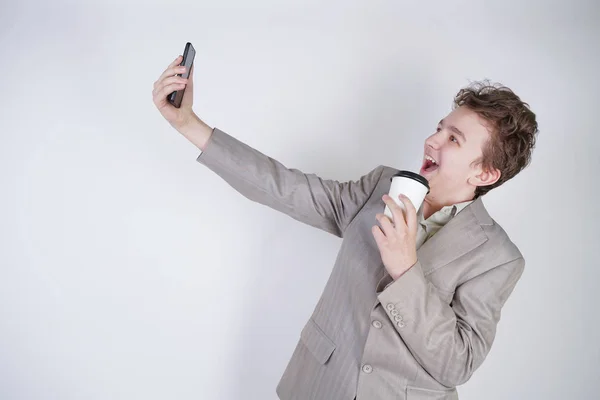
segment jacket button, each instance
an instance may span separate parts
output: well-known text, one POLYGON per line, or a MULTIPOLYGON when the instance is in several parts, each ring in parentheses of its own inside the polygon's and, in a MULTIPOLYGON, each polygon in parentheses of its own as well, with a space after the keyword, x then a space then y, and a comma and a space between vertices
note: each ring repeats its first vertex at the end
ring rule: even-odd
POLYGON ((368 364, 364 364, 362 368, 363 372, 368 373, 366 374, 370 374, 373 370, 372 366, 368 364))
POLYGON ((376 320, 375 319, 372 323, 373 327, 378 328, 376 329, 381 329, 382 327, 382 323, 380 321, 376 320))
POLYGON ((387 309, 391 311, 392 310, 395 308, 393 304, 392 303, 388 303, 390 304, 387 304, 387 309))
POLYGON ((402 321, 401 321, 397 323, 398 327, 402 328, 405 327, 405 323, 402 321))

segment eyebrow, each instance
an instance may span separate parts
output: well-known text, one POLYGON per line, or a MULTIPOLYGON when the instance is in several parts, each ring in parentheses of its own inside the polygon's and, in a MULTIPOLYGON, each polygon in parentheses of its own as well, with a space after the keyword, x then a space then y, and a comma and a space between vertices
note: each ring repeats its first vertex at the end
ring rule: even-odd
MULTIPOLYGON (((448 128, 453 132, 462 138, 463 141, 466 142, 466 137, 463 132, 453 125, 448 126, 448 128)), ((444 120, 443 119, 438 123, 441 125, 443 125, 444 120)))

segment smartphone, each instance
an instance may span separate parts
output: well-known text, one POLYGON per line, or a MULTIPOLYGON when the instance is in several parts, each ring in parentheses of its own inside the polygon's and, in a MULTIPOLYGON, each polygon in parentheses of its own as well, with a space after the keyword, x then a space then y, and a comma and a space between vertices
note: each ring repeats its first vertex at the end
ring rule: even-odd
MULTIPOLYGON (((193 46, 190 42, 187 42, 184 51, 183 55, 183 59, 180 66, 184 66, 187 68, 183 74, 178 74, 176 75, 185 78, 189 78, 190 72, 194 61, 195 55, 195 50, 193 46)), ((181 103, 185 90, 185 86, 183 89, 172 92, 168 97, 168 101, 176 108, 180 108, 181 103)))

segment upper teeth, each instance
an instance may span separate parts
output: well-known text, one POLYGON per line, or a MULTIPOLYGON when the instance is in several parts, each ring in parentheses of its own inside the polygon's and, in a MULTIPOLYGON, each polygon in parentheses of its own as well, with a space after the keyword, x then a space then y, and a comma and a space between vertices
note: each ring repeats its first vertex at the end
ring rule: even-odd
POLYGON ((427 155, 426 154, 425 159, 430 161, 436 164, 437 164, 436 160, 431 157, 432 156, 427 155))

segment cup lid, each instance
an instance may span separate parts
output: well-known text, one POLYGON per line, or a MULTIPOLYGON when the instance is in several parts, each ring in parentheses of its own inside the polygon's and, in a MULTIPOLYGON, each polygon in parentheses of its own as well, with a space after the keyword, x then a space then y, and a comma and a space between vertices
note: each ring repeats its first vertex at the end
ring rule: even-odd
POLYGON ((426 178, 419 174, 409 171, 402 170, 392 176, 390 180, 393 180, 394 177, 404 177, 412 179, 419 182, 420 183, 427 187, 428 191, 430 189, 429 184, 426 178))

